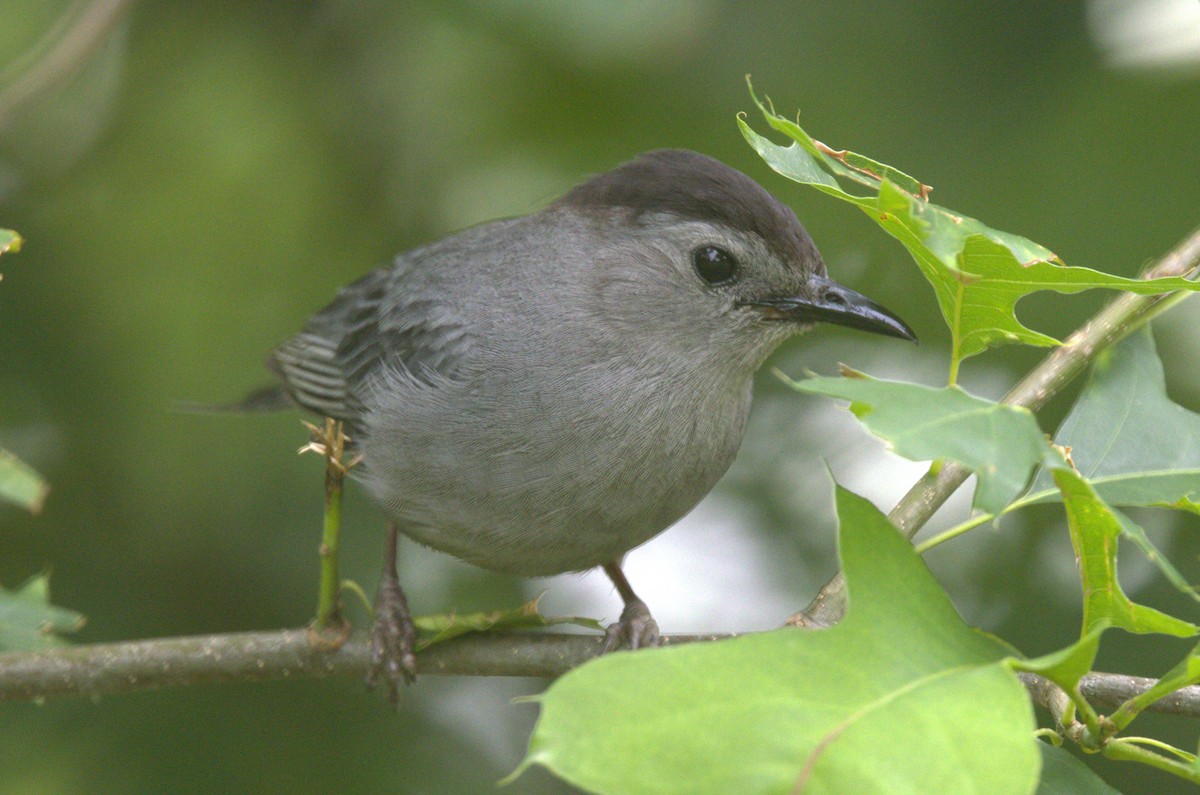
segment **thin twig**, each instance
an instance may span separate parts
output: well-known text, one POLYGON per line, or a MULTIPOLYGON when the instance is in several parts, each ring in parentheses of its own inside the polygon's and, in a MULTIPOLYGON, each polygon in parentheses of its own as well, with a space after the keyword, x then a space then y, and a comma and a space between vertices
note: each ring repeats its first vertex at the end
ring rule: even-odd
MULTIPOLYGON (((1037 410, 1087 368, 1099 352, 1114 344, 1190 293, 1168 293, 1149 295, 1122 293, 1073 333, 1011 389, 1001 402, 1037 410)), ((967 468, 948 461, 937 473, 928 473, 912 487, 889 514, 889 518, 910 540, 971 474, 967 468)), ((794 626, 823 627, 835 624, 844 616, 847 602, 844 578, 839 571, 821 590, 806 608, 790 617, 786 623, 794 626)), ((1194 278, 1200 268, 1200 229, 1196 229, 1169 253, 1142 273, 1142 278, 1179 277, 1194 278)))

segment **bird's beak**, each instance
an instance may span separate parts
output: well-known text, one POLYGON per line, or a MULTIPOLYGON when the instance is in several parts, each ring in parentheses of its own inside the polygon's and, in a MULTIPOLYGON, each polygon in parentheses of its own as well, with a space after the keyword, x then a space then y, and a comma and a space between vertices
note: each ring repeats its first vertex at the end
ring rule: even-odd
POLYGON ((810 281, 812 288, 812 297, 776 297, 740 303, 762 309, 767 319, 805 323, 818 322, 834 323, 874 333, 905 339, 916 342, 917 336, 906 323, 890 311, 861 294, 827 278, 813 276, 810 281))

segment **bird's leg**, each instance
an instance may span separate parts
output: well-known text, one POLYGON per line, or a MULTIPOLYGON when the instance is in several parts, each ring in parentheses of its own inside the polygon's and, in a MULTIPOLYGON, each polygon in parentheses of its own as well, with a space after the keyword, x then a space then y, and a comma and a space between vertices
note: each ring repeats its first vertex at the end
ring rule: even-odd
POLYGON ((603 569, 615 586, 624 603, 624 608, 618 622, 609 626, 606 631, 603 654, 627 645, 632 651, 642 647, 651 647, 659 645, 659 629, 646 604, 636 595, 625 576, 618 562, 614 561, 604 565, 603 569))
POLYGON ((385 562, 375 601, 375 617, 371 628, 372 666, 367 678, 367 686, 374 686, 381 676, 387 684, 389 701, 398 702, 400 683, 413 684, 416 674, 416 661, 414 652, 416 633, 405 596, 399 584, 396 561, 397 557, 398 530, 394 522, 388 522, 385 562))

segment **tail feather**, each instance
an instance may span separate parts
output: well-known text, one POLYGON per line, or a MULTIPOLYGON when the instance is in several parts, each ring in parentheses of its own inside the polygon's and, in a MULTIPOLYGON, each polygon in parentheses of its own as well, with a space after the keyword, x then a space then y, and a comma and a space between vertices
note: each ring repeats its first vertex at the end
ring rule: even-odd
POLYGON ((175 409, 183 413, 200 414, 241 414, 274 412, 297 407, 296 403, 281 385, 268 385, 253 391, 237 402, 224 404, 211 404, 188 402, 177 403, 175 409))

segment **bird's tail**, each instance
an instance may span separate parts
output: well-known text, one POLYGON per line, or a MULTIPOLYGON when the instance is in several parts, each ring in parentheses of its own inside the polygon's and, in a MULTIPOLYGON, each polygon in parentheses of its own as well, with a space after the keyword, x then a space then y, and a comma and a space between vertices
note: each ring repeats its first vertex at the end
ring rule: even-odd
POLYGON ((251 392, 239 401, 225 404, 210 404, 191 402, 177 403, 174 408, 179 412, 197 414, 244 414, 273 412, 293 408, 297 405, 284 388, 278 385, 268 385, 251 392))

